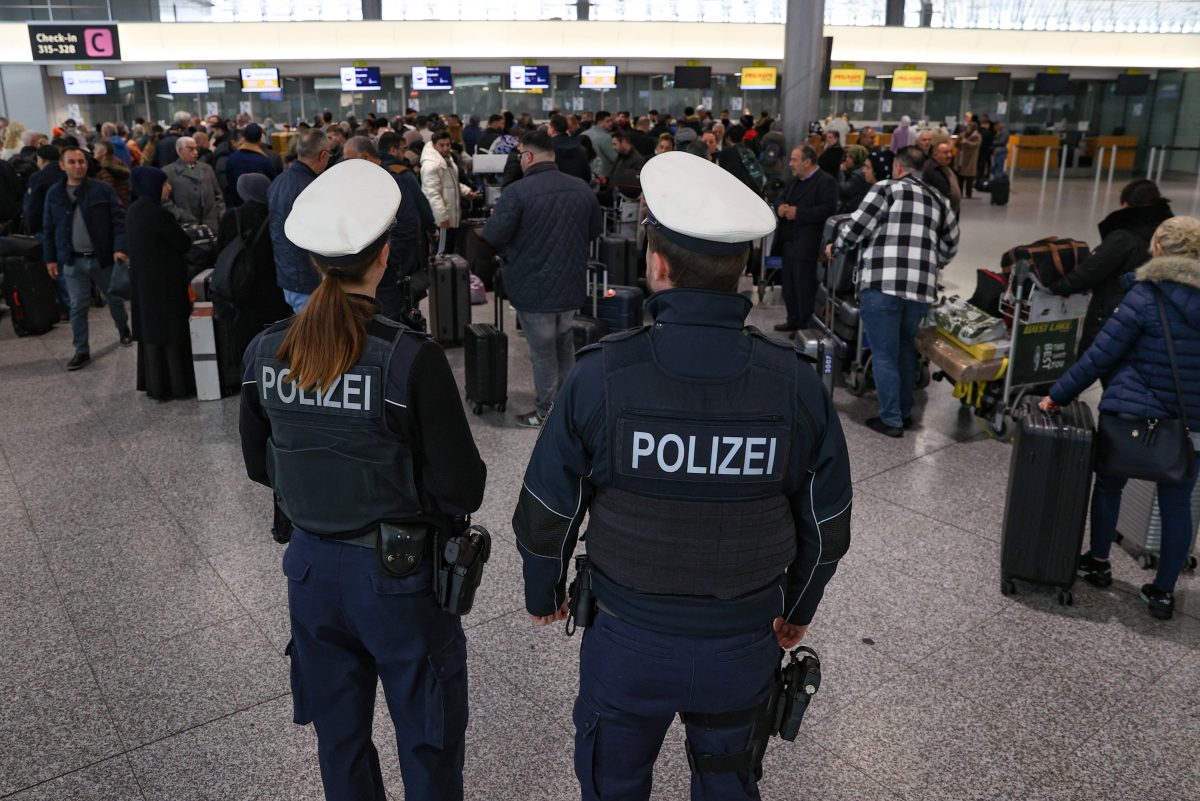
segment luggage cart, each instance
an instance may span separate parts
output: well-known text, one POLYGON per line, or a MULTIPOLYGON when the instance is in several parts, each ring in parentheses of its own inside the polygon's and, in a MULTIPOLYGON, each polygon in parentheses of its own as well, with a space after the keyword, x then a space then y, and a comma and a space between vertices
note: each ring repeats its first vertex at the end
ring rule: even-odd
POLYGON ((1082 326, 1090 296, 1086 293, 1063 298, 1049 292, 1032 278, 1029 264, 1022 260, 1013 268, 1009 292, 1001 301, 1001 311, 1007 317, 1011 316, 1011 336, 1007 353, 988 360, 979 360, 970 371, 962 371, 962 363, 952 364, 946 360, 947 349, 956 347, 940 336, 918 337, 918 345, 924 354, 940 368, 933 378, 956 382, 956 389, 964 389, 959 396, 964 407, 971 408, 988 431, 997 438, 1006 438, 1011 431, 1010 422, 1022 399, 1027 395, 1042 394, 1075 363, 1082 326))

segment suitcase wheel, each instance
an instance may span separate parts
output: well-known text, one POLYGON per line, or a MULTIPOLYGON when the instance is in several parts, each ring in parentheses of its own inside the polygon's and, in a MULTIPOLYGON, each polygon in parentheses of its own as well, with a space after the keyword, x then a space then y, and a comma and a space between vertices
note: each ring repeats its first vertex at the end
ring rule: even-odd
POLYGON ((1186 564, 1185 569, 1189 571, 1195 571, 1197 567, 1198 563, 1196 556, 1193 555, 1188 557, 1186 564))
POLYGON ((1152 569, 1156 566, 1157 560, 1154 554, 1150 553, 1143 553, 1139 560, 1142 567, 1147 570, 1152 569))
POLYGON ((1011 596, 1016 594, 1016 586, 1014 580, 1010 578, 1003 578, 1001 585, 1001 593, 1005 596, 1011 596))
POLYGON ((473 408, 473 412, 477 417, 483 414, 484 408, 482 404, 475 404, 473 408))
POLYGON ((1069 590, 1059 589, 1057 599, 1060 606, 1073 606, 1073 593, 1069 590))
POLYGON ((1123 540, 1123 534, 1118 531, 1114 536, 1114 543, 1121 543, 1123 540))

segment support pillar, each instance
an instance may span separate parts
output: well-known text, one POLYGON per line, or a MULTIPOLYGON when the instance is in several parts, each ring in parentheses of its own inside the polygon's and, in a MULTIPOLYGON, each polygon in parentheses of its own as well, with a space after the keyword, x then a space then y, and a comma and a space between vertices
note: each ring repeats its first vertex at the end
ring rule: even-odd
POLYGON ((47 101, 48 94, 43 68, 37 65, 9 64, 0 66, 0 113, 12 121, 21 121, 28 129, 42 131, 48 135, 52 127, 58 123, 53 120, 52 108, 47 101))
POLYGON ((823 64, 824 0, 788 0, 785 30, 785 48, 782 81, 782 102, 780 111, 782 116, 784 134, 789 149, 807 141, 809 123, 818 118, 823 64))

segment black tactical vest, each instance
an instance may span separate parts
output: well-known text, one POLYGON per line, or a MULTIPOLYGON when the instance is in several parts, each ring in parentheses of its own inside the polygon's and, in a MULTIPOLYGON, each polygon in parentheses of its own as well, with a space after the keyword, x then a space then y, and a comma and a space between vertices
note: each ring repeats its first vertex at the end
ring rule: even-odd
POLYGON ((678 377, 656 362, 653 351, 653 327, 632 335, 602 341, 611 478, 597 490, 591 505, 586 548, 595 565, 613 582, 637 592, 732 599, 761 589, 780 578, 796 554, 796 527, 784 488, 796 424, 796 391, 799 363, 794 349, 747 330, 753 346, 744 370, 728 379, 706 380, 678 377))
POLYGON ((275 357, 288 329, 269 330, 262 338, 255 359, 256 392, 272 427, 267 447, 267 471, 281 507, 295 526, 309 533, 337 538, 358 536, 382 520, 411 518, 421 512, 411 451, 386 425, 385 406, 386 384, 394 350, 401 337, 415 335, 387 318, 377 316, 375 321, 397 331, 390 340, 368 335, 365 349, 358 363, 321 392, 304 393, 286 379, 290 368, 275 357))

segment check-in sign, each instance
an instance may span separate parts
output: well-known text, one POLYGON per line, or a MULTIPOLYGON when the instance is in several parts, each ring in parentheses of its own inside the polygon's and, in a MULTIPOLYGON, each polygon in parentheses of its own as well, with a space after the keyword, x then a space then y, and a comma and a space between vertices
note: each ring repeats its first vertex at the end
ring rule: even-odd
POLYGON ((28 30, 32 55, 35 62, 51 62, 62 61, 77 62, 100 61, 117 61, 121 60, 118 26, 114 24, 65 25, 51 24, 28 24, 28 30))

